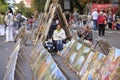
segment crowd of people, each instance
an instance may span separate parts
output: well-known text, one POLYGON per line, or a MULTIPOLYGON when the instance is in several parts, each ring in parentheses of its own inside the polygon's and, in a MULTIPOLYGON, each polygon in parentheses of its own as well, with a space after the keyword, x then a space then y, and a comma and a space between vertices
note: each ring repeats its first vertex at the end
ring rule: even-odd
POLYGON ((103 38, 105 35, 105 31, 107 30, 111 30, 109 31, 114 30, 119 30, 120 28, 120 24, 119 20, 120 22, 120 17, 116 15, 118 14, 117 13, 113 13, 113 10, 112 12, 111 8, 106 9, 99 11, 98 10, 96 7, 93 12, 89 13, 87 14, 89 15, 82 14, 84 15, 78 15, 80 14, 75 11, 74 13, 65 12, 65 15, 68 22, 70 26, 74 27, 83 28, 85 24, 86 25, 89 25, 89 28, 95 31, 98 31, 98 36, 99 38, 103 38))
POLYGON ((98 18, 100 14, 100 12, 103 12, 103 14, 106 20, 106 24, 104 25, 106 25, 106 29, 111 30, 119 30, 120 28, 118 25, 119 24, 119 20, 120 20, 119 16, 117 16, 117 11, 116 13, 112 13, 114 12, 110 9, 112 8, 109 8, 104 10, 98 11, 98 10, 96 7, 93 12, 89 13, 86 15, 87 14, 79 15, 79 13, 75 11, 74 13, 66 12, 65 11, 66 18, 70 26, 71 24, 73 27, 80 26, 78 27, 83 27, 83 25, 88 24, 92 29, 96 31, 97 29, 98 31, 98 25, 99 23, 98 18))
MULTIPOLYGON (((88 42, 93 43, 93 37, 92 32, 93 30, 98 31, 98 36, 99 38, 103 38, 105 36, 105 32, 106 28, 110 30, 115 30, 120 28, 118 27, 117 26, 117 20, 118 20, 115 15, 116 14, 113 14, 111 10, 107 11, 106 10, 102 10, 99 12, 98 13, 97 9, 93 9, 95 10, 90 14, 90 13, 87 15, 84 14, 81 16, 75 11, 73 14, 68 12, 68 11, 65 12, 65 16, 69 26, 83 28, 81 33, 79 30, 78 33, 78 37, 83 39, 85 41, 90 41, 88 42)), ((5 13, 2 12, 0 15, 0 36, 6 36, 5 42, 13 42, 14 40, 14 35, 15 31, 14 30, 18 29, 24 24, 26 26, 27 30, 31 30, 32 28, 37 27, 38 22, 37 17, 36 17, 33 15, 30 16, 32 17, 27 18, 23 16, 21 12, 16 13, 18 14, 13 13, 13 10, 9 7, 7 12, 5 13)), ((63 43, 66 38, 67 38, 66 33, 64 29, 63 30, 59 21, 58 16, 55 16, 53 20, 50 28, 48 34, 48 39, 53 39, 53 40, 55 44, 54 44, 56 51, 61 51, 63 48, 63 43)))
POLYGON ((37 26, 37 19, 33 16, 35 15, 31 15, 31 17, 27 18, 19 11, 17 13, 13 12, 13 9, 9 7, 8 6, 8 11, 6 12, 1 12, 0 15, 0 36, 6 36, 5 39, 6 37, 5 42, 5 43, 8 42, 13 42, 14 40, 14 34, 16 34, 16 30, 19 30, 22 25, 25 25, 28 30, 31 30, 32 28, 37 26))

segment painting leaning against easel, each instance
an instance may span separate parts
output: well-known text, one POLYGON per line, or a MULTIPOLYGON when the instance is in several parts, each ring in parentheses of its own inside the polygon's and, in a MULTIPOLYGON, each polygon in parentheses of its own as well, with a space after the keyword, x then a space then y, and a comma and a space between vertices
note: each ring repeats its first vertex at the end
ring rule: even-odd
POLYGON ((41 79, 42 80, 68 80, 66 78, 57 66, 53 60, 49 67, 43 75, 41 79))
MULTIPOLYGON (((82 75, 82 79, 87 79, 85 80, 90 79, 94 80, 95 78, 99 73, 100 66, 101 66, 105 57, 105 55, 101 53, 95 52, 93 53, 94 55, 91 60, 88 66, 87 67, 85 72, 83 76, 83 74, 80 75, 82 75)), ((81 71, 81 73, 82 73, 82 72, 81 71)))
MULTIPOLYGON (((47 70, 49 67, 52 61, 52 58, 49 54, 42 62, 42 64, 40 65, 36 75, 37 80, 40 80, 43 75, 47 72, 47 70)), ((39 62, 40 62, 40 61, 39 60, 39 62)))
POLYGON ((61 56, 64 57, 65 57, 66 60, 66 56, 70 54, 71 53, 69 53, 72 48, 74 45, 76 41, 73 37, 72 39, 68 44, 63 50, 61 53, 61 56))
POLYGON ((74 62, 73 60, 73 64, 72 64, 74 69, 75 69, 78 73, 86 61, 86 58, 87 60, 89 53, 90 55, 91 50, 90 47, 87 46, 83 44, 81 46, 79 43, 80 48, 79 46, 80 49, 79 50, 78 47, 78 43, 77 46, 75 48, 77 51, 78 48, 78 53, 76 56, 74 62))

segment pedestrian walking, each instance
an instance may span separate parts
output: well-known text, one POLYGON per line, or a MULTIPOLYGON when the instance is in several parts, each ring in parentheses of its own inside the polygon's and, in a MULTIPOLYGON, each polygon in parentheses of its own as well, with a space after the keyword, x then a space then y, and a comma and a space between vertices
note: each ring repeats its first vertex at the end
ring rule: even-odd
POLYGON ((5 42, 9 42, 13 41, 13 28, 14 20, 13 11, 9 6, 8 11, 8 12, 5 18, 6 26, 7 24, 6 31, 6 38, 5 42))
POLYGON ((5 25, 4 21, 5 17, 5 13, 3 11, 0 15, 0 36, 4 36, 5 34, 5 25))
POLYGON ((102 11, 101 11, 99 16, 98 19, 98 33, 99 37, 104 37, 105 35, 105 22, 106 20, 104 16, 102 11))
POLYGON ((94 28, 92 29, 97 30, 97 23, 98 15, 99 15, 97 11, 97 9, 95 9, 92 13, 93 26, 94 28))
POLYGON ((112 25, 113 19, 112 14, 113 13, 109 12, 107 18, 108 26, 111 31, 112 29, 112 25))
POLYGON ((21 26, 22 20, 22 12, 21 14, 20 10, 16 16, 16 18, 17 20, 16 19, 18 30, 21 26))

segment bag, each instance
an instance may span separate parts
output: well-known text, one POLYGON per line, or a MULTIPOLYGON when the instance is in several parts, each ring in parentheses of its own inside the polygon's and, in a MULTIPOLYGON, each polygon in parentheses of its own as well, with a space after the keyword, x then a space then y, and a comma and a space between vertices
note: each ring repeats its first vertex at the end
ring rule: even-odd
POLYGON ((104 24, 105 25, 107 25, 107 21, 105 19, 104 24))
POLYGON ((65 39, 61 41, 64 42, 62 43, 66 44, 66 39, 65 39))

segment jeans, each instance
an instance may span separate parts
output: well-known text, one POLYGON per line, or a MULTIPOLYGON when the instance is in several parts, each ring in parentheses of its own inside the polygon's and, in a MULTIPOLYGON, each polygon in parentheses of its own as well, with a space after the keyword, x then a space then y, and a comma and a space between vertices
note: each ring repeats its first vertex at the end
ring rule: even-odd
POLYGON ((97 20, 93 20, 93 29, 96 30, 97 30, 97 20))
POLYGON ((56 43, 56 47, 57 51, 62 51, 63 49, 63 41, 61 40, 57 40, 56 43))

